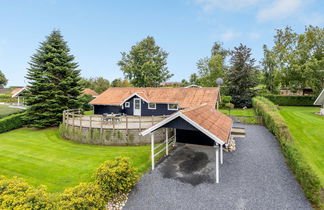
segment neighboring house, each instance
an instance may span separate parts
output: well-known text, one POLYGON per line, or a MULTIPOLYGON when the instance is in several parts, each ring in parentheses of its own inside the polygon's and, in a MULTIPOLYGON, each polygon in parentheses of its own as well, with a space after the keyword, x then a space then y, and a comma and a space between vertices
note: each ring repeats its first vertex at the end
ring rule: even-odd
POLYGON ((314 105, 319 105, 321 106, 320 115, 324 115, 324 89, 323 89, 319 96, 317 98, 314 103, 314 105))
POLYGON ((287 88, 281 88, 280 91, 280 95, 296 96, 307 95, 312 95, 313 93, 312 89, 310 88, 305 88, 301 90, 299 90, 296 92, 294 92, 290 90, 287 88))
POLYGON ((24 107, 25 105, 25 100, 24 102, 25 97, 24 92, 26 89, 26 87, 21 87, 23 88, 18 88, 14 89, 11 93, 12 94, 12 98, 17 98, 18 102, 17 100, 17 106, 20 107, 18 106, 24 107))
POLYGON ((94 98, 97 97, 99 94, 92 90, 93 89, 87 88, 82 91, 82 96, 83 94, 92 95, 94 98))
POLYGON ((220 99, 219 92, 219 88, 110 88, 90 102, 94 107, 94 114, 112 114, 110 113, 143 116, 154 116, 169 115, 183 109, 196 107, 206 103, 215 107, 220 99))

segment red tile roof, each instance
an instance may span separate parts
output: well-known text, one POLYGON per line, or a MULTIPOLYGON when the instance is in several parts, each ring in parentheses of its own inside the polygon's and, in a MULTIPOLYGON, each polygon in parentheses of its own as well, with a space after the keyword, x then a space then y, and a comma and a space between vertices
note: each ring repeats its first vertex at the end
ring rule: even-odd
POLYGON ((11 91, 12 96, 13 95, 20 91, 20 90, 24 88, 15 88, 15 89, 11 91))
POLYGON ((231 118, 215 109, 214 107, 207 104, 203 104, 203 105, 193 108, 189 109, 181 110, 182 113, 196 123, 211 133, 225 143, 227 143, 229 139, 230 134, 233 122, 231 118))
POLYGON ((179 107, 185 108, 189 108, 198 106, 205 103, 209 104, 215 107, 216 101, 218 100, 219 90, 218 88, 110 88, 101 94, 96 98, 90 102, 90 104, 103 105, 122 105, 123 101, 134 94, 136 94, 148 101, 154 103, 175 103, 179 105, 179 107))
POLYGON ((94 96, 98 96, 99 94, 92 90, 93 89, 87 88, 83 90, 82 93, 84 94, 88 94, 94 96))

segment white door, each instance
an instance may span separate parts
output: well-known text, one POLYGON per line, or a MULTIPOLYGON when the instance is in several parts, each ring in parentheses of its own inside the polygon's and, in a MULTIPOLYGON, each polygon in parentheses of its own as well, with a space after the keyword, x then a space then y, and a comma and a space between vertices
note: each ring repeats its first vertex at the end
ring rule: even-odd
POLYGON ((133 115, 140 116, 141 116, 141 99, 137 98, 134 98, 134 111, 133 115))

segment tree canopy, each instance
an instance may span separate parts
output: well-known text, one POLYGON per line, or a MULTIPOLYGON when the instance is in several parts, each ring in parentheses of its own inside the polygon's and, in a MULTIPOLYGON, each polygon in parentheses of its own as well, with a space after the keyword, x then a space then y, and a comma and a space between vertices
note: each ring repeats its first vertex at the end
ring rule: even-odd
POLYGON ((256 60, 251 57, 251 49, 241 43, 238 47, 234 47, 234 49, 231 53, 230 63, 231 65, 228 70, 226 78, 226 82, 229 87, 229 95, 232 96, 232 102, 238 107, 251 107, 252 105, 251 100, 255 93, 254 93, 253 89, 258 83, 258 72, 257 68, 255 64, 256 60))
POLYGON ((286 87, 293 91, 300 90, 306 88, 312 88, 315 93, 320 92, 324 87, 324 29, 319 27, 311 26, 305 27, 304 33, 299 34, 293 31, 292 28, 287 26, 283 29, 278 29, 274 38, 274 45, 272 49, 269 49, 265 46, 264 50, 263 69, 266 78, 267 78, 274 82, 272 87, 270 84, 268 79, 266 86, 269 91, 273 92, 280 83, 282 87, 286 87))
POLYGON ((123 52, 121 53, 122 59, 117 63, 125 76, 130 82, 133 86, 138 87, 157 87, 159 86, 173 76, 169 71, 167 67, 167 59, 168 53, 156 45, 154 38, 149 36, 132 47, 129 53, 123 52))
POLYGON ((89 88, 93 90, 99 94, 100 94, 106 90, 110 87, 110 81, 102 77, 98 77, 96 78, 92 78, 86 79, 88 78, 82 78, 81 83, 81 85, 85 88, 89 88))
POLYGON ((2 86, 3 87, 7 85, 8 81, 3 72, 0 70, 0 88, 2 86))
POLYGON ((28 107, 26 117, 29 125, 33 127, 42 128, 52 126, 56 126, 61 122, 63 110, 76 108, 80 108, 80 103, 79 98, 82 88, 80 84, 80 72, 78 69, 78 65, 74 60, 74 56, 70 54, 70 51, 59 30, 53 30, 49 36, 47 36, 45 41, 41 43, 35 54, 31 58, 26 78, 28 79, 28 97, 26 97, 26 103, 28 107))

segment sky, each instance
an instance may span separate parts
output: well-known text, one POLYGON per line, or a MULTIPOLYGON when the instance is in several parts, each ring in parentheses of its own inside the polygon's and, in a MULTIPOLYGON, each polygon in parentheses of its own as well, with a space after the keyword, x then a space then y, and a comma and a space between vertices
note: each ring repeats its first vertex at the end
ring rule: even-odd
POLYGON ((168 70, 175 75, 168 81, 180 81, 187 78, 193 73, 197 71, 196 63, 199 59, 210 55, 210 51, 214 42, 222 42, 225 49, 232 49, 242 43, 252 48, 252 55, 259 62, 263 56, 262 45, 266 44, 272 47, 275 30, 290 25, 297 33, 302 33, 306 25, 312 24, 323 27, 324 23, 324 0, 154 0, 118 0, 19 0, 0 0, 0 70, 5 74, 9 81, 8 86, 23 86, 27 82, 25 78, 30 58, 36 51, 39 45, 53 29, 60 29, 72 52, 79 65, 82 77, 103 77, 110 80, 124 77, 116 63, 121 59, 121 52, 129 51, 132 46, 148 36, 153 36, 159 46, 169 53, 168 60, 168 70))

